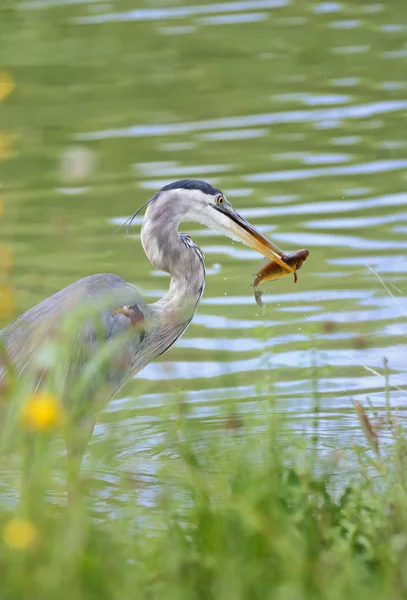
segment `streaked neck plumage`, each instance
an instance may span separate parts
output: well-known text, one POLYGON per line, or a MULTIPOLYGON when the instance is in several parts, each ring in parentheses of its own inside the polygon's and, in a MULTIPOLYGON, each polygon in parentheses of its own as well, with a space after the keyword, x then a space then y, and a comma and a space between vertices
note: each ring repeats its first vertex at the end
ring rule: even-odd
POLYGON ((171 204, 166 204, 162 209, 162 214, 157 214, 162 207, 153 204, 147 209, 141 232, 141 240, 145 253, 152 264, 158 269, 170 274, 171 280, 168 292, 158 301, 149 307, 161 318, 175 313, 183 321, 190 321, 195 311, 204 289, 205 283, 205 271, 204 258, 201 251, 187 234, 177 232, 180 221, 173 212, 171 204))

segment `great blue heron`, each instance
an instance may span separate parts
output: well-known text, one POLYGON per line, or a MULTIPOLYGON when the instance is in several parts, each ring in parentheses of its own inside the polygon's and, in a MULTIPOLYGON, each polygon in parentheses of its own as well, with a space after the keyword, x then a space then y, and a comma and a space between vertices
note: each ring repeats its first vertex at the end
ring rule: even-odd
MULTIPOLYGON (((113 293, 111 304, 99 312, 101 328, 93 321, 87 322, 75 336, 77 362, 92 351, 95 341, 101 333, 103 340, 110 342, 123 332, 131 333, 120 353, 120 358, 107 373, 110 387, 106 398, 106 402, 128 377, 133 376, 149 363, 170 348, 185 330, 191 321, 203 293, 205 282, 205 266, 203 253, 187 234, 177 232, 182 221, 194 221, 212 228, 233 239, 241 241, 275 262, 288 272, 294 271, 280 259, 285 255, 280 249, 260 233, 235 211, 222 192, 204 181, 186 179, 167 185, 154 195, 142 208, 147 207, 141 230, 141 241, 147 257, 156 268, 171 275, 169 291, 159 300, 152 304, 145 304, 137 288, 116 275, 108 274, 93 275, 80 280, 51 296, 26 312, 0 332, 10 358, 18 373, 22 371, 35 359, 39 349, 54 335, 59 323, 66 313, 85 301, 96 302, 107 293, 113 293)), ((88 435, 84 436, 84 442, 68 445, 68 455, 76 454, 79 465, 93 426, 93 419, 90 427, 88 414, 88 435)))

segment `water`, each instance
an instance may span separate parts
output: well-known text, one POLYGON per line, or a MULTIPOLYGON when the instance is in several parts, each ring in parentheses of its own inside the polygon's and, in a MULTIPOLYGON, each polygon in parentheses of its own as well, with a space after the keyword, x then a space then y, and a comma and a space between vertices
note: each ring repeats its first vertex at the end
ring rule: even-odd
POLYGON ((96 446, 110 433, 117 418, 117 449, 121 462, 150 471, 163 442, 157 411, 181 392, 193 418, 203 419, 214 430, 230 410, 253 416, 269 398, 262 385, 266 381, 280 410, 285 410, 299 435, 310 430, 315 390, 311 374, 318 376, 321 445, 345 447, 361 435, 350 399, 369 400, 379 408, 384 406, 383 357, 388 358, 393 405, 406 404, 407 308, 407 146, 405 136, 407 110, 406 57, 407 6, 404 0, 389 2, 304 2, 300 0, 252 0, 220 3, 148 1, 137 6, 133 0, 29 0, 0 9, 3 65, 16 83, 15 91, 0 103, 1 154, 0 189, 6 206, 1 235, 14 251, 13 282, 18 290, 18 313, 79 278, 95 272, 114 272, 137 284, 150 302, 163 295, 168 285, 168 276, 155 271, 144 258, 139 239, 140 219, 136 219, 131 236, 102 239, 161 186, 183 176, 205 178, 222 189, 238 211, 288 252, 306 246, 311 253, 295 287, 290 276, 268 287, 265 311, 256 306, 249 283, 260 261, 254 252, 195 225, 184 225, 206 254, 208 275, 205 295, 194 321, 177 345, 128 384, 101 417, 93 442, 96 446))

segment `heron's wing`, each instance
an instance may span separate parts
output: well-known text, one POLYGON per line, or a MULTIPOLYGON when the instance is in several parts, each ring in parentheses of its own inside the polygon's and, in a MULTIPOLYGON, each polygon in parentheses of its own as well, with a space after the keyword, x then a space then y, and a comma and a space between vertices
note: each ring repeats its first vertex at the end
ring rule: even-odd
POLYGON ((98 306, 97 315, 81 322, 84 324, 74 333, 73 350, 75 362, 83 362, 84 358, 94 348, 96 340, 104 339, 108 341, 133 326, 134 332, 128 352, 135 352, 142 341, 143 333, 142 327, 135 327, 149 316, 149 310, 136 287, 126 282, 120 277, 110 274, 99 274, 87 277, 76 282, 53 295, 27 311, 0 332, 0 337, 5 344, 9 356, 19 372, 23 369, 35 353, 48 341, 57 336, 65 316, 81 306, 98 306))

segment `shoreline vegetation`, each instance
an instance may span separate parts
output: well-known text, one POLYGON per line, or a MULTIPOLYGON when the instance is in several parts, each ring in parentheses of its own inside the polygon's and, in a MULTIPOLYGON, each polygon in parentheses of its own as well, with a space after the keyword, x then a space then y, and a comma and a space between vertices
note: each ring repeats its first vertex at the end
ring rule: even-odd
MULTIPOLYGON (((78 599, 160 598, 323 599, 357 598, 367 593, 370 598, 403 599, 407 591, 407 492, 406 469, 407 446, 402 424, 390 402, 391 390, 387 377, 382 411, 355 401, 354 405, 365 442, 327 451, 321 442, 318 424, 318 380, 314 381, 314 429, 311 438, 294 433, 273 401, 272 385, 264 397, 262 414, 243 414, 230 402, 209 434, 204 419, 194 418, 182 397, 164 405, 156 415, 162 430, 161 450, 153 476, 142 470, 150 458, 146 450, 127 470, 115 449, 116 424, 108 424, 113 433, 100 443, 95 454, 91 443, 72 502, 66 502, 66 460, 61 436, 68 431, 74 439, 77 429, 59 396, 58 381, 67 347, 63 337, 52 343, 52 352, 43 352, 44 361, 53 356, 42 391, 32 391, 32 373, 17 379, 10 373, 1 395, 3 418, 0 443, 2 478, 0 524, 1 598, 66 598, 67 590, 78 599), (97 478, 102 460, 110 485, 108 494, 97 478)), ((82 389, 73 381, 71 389, 82 389)))

